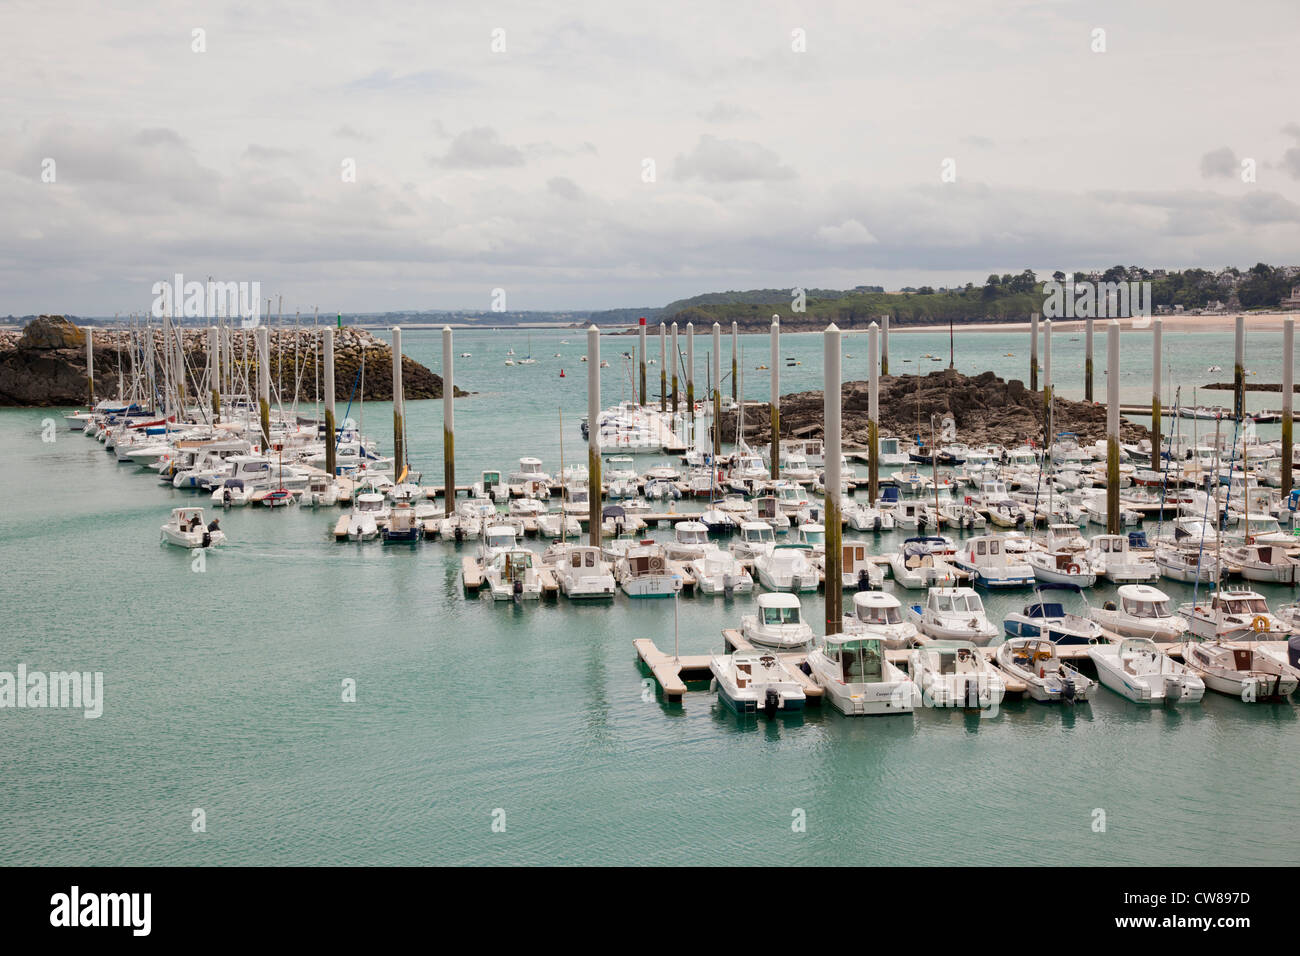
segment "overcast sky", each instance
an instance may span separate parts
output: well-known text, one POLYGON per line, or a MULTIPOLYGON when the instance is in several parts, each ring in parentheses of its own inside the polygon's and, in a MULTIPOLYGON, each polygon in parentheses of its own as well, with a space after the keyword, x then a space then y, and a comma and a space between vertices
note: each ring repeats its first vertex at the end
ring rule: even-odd
POLYGON ((699 292, 760 287, 946 284, 1003 272, 1132 264, 1173 267, 1300 263, 1300 102, 1296 101, 1300 6, 1291 0, 1144 2, 723 2, 461 3, 111 4, 5 0, 0 22, 0 313, 64 312, 97 316, 149 308, 152 283, 170 275, 260 282, 264 295, 284 294, 285 310, 487 309, 498 286, 512 310, 660 305, 699 292), (1255 160, 1255 182, 1242 182, 1241 160, 1255 160), (955 161, 955 182, 941 181, 945 158, 955 161), (356 182, 343 182, 345 160, 355 160, 356 182), (206 52, 193 52, 195 28, 203 30, 206 52), (505 52, 493 52, 494 30, 503 31, 505 52))

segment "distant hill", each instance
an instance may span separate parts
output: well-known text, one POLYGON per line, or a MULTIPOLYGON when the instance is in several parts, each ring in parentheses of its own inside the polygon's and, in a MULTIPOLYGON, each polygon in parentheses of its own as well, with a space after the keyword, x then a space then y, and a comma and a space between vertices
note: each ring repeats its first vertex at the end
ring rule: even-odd
MULTIPOLYGON (((688 309, 722 305, 782 305, 788 310, 792 300, 792 289, 785 288, 707 293, 669 303, 661 311, 664 317, 674 317, 688 309)), ((882 286, 863 286, 851 291, 805 289, 805 299, 836 299, 856 293, 885 292, 882 286)))

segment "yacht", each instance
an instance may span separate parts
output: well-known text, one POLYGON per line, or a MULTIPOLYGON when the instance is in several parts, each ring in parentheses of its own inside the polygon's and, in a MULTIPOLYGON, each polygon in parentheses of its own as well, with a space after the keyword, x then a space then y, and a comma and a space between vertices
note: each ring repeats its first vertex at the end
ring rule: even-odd
POLYGON ((742 617, 741 633, 752 644, 784 650, 802 650, 812 645, 814 637, 811 627, 803 620, 801 606, 797 596, 786 593, 763 593, 758 596, 756 614, 742 617))
POLYGON ((753 578, 744 566, 730 553, 714 547, 702 555, 690 561, 687 567, 696 582, 696 593, 711 595, 730 595, 736 593, 750 593, 753 589, 753 578))
POLYGON ((1034 568, 1019 556, 1012 558, 1003 535, 981 535, 965 540, 963 549, 953 557, 952 562, 957 568, 971 574, 976 584, 988 588, 1010 588, 1031 586, 1034 582, 1034 568))
POLYGON ((1059 645, 1091 644, 1103 639, 1103 627, 1087 614, 1080 615, 1067 612, 1060 601, 1048 599, 1058 594, 1073 593, 1083 600, 1086 610, 1087 602, 1081 587, 1071 584, 1040 584, 1035 589, 1036 600, 1024 606, 1023 610, 1008 615, 1004 620, 1004 629, 1008 638, 1025 637, 1048 639, 1059 645))
POLYGON ((617 589, 617 584, 610 564, 604 558, 602 550, 595 546, 576 544, 555 544, 548 548, 542 559, 544 564, 553 564, 559 589, 570 600, 593 600, 612 599, 617 589))
POLYGON ((1160 577, 1160 569, 1154 562, 1132 550, 1130 536, 1102 534, 1090 538, 1087 558, 1100 576, 1117 585, 1154 583, 1160 577))
POLYGON ((484 578, 494 601, 519 600, 538 600, 542 591, 541 577, 535 565, 535 554, 526 548, 514 548, 496 552, 484 566, 484 578))
POLYGON ((1087 650, 1103 685, 1134 703, 1143 704, 1166 703, 1194 703, 1201 700, 1205 691, 1205 683, 1192 670, 1160 651, 1154 642, 1146 638, 1127 638, 1117 644, 1095 644, 1087 650))
POLYGON ((794 546, 783 546, 754 558, 755 574, 762 585, 770 590, 800 592, 817 590, 820 583, 820 574, 804 550, 794 546))
POLYGON ((826 637, 823 643, 807 656, 806 663, 812 677, 823 689, 825 695, 840 712, 848 716, 902 714, 912 713, 921 702, 921 696, 913 680, 895 665, 888 661, 882 641, 878 638, 854 634, 833 634, 826 637))
POLYGON ((1291 669, 1255 644, 1230 646, 1217 641, 1191 642, 1184 645, 1184 658, 1189 669, 1199 676, 1208 688, 1222 694, 1235 697, 1247 703, 1285 700, 1297 690, 1297 678, 1291 669))
POLYGON ((967 587, 931 587, 928 592, 926 604, 909 605, 907 615, 923 635, 936 640, 964 640, 983 646, 998 636, 998 630, 988 619, 981 599, 974 589, 967 587))
POLYGON ((927 589, 932 587, 957 585, 959 578, 958 570, 949 562, 955 549, 952 540, 942 535, 907 538, 898 551, 888 555, 887 560, 896 584, 908 589, 927 589))
POLYGON ((844 616, 842 628, 844 633, 879 639, 888 649, 903 649, 911 647, 918 637, 918 629, 914 623, 904 619, 901 602, 892 594, 881 591, 861 591, 853 594, 853 605, 850 613, 844 616))
POLYGON ((1285 640, 1290 636, 1291 626, 1271 614, 1265 598, 1257 592, 1243 589, 1215 591, 1208 601, 1182 604, 1178 612, 1187 620, 1191 634, 1203 640, 1285 640))
POLYGON ((1162 642, 1177 642, 1183 640, 1188 628, 1188 622, 1170 610, 1170 597, 1152 585, 1122 585, 1118 590, 1119 604, 1108 600, 1103 607, 1090 607, 1090 616, 1107 630, 1125 637, 1143 637, 1162 642))
POLYGON ((652 542, 644 542, 626 549, 615 565, 615 574, 620 586, 630 598, 672 597, 682 589, 682 578, 668 570, 666 558, 663 547, 652 542))
POLYGON ((731 552, 738 559, 744 561, 754 561, 757 557, 770 553, 775 547, 775 534, 771 526, 761 521, 745 521, 740 525, 740 540, 729 545, 731 552))

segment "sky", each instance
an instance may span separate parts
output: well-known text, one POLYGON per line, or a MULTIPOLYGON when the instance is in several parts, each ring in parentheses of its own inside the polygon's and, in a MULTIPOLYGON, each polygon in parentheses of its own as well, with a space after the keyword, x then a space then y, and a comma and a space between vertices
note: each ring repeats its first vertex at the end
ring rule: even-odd
POLYGON ((263 296, 283 296, 285 312, 508 308, 544 310, 658 306, 681 297, 725 289, 977 284, 991 272, 1084 270, 1122 263, 1167 268, 1300 264, 1300 104, 1294 99, 1300 7, 1291 0, 1108 2, 953 0, 907 2, 581 2, 166 4, 6 0, 0 7, 0 315, 54 312, 98 316, 149 310, 159 279, 260 282, 263 296))

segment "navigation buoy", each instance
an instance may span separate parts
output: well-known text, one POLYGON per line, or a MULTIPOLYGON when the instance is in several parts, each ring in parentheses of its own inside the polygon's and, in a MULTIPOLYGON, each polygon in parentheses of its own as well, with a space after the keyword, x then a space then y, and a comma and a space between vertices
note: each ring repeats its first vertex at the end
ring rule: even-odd
POLYGON ((559 377, 564 378, 562 377, 566 377, 565 372, 563 368, 560 369, 559 377))

